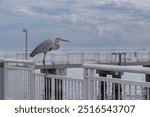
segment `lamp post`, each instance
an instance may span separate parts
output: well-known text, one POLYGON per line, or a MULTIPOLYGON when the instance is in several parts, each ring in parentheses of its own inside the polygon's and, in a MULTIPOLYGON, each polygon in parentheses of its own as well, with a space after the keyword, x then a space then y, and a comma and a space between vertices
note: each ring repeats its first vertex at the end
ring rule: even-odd
POLYGON ((27 60, 27 28, 26 30, 24 27, 23 32, 25 32, 25 60, 27 60))

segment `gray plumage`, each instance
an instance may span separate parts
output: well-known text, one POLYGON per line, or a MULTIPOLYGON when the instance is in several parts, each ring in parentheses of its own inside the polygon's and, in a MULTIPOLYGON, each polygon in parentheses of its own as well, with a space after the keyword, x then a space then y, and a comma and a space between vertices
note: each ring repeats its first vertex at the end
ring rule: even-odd
POLYGON ((32 52, 30 55, 30 57, 33 57, 37 54, 47 52, 52 48, 52 42, 53 44, 52 40, 49 39, 41 43, 37 46, 36 47, 32 52))
POLYGON ((30 55, 30 57, 33 57, 37 54, 46 52, 50 51, 50 50, 52 47, 52 42, 53 44, 52 40, 49 39, 41 43, 37 46, 36 47, 32 52, 30 55))
POLYGON ((59 44, 60 41, 69 42, 71 41, 69 41, 64 39, 58 38, 54 39, 53 41, 49 39, 45 41, 44 41, 41 43, 31 52, 30 57, 33 57, 37 54, 44 53, 43 64, 45 67, 45 58, 48 51, 55 50, 59 49, 60 45, 59 44))

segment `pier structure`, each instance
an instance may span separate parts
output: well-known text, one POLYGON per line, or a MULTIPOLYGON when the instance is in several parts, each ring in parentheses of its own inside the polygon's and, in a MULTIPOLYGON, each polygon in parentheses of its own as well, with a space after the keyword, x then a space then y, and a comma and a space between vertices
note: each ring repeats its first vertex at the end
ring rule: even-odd
POLYGON ((125 52, 92 52, 51 52, 46 58, 46 70, 48 74, 45 74, 45 70, 42 64, 42 60, 43 58, 42 54, 34 58, 29 60, 24 60, 23 53, 10 53, 2 54, 0 57, 2 59, 0 63, 1 68, 0 71, 1 74, 0 79, 5 85, 1 85, 1 94, 3 95, 1 99, 47 99, 45 100, 52 99, 56 100, 69 99, 99 99, 103 100, 108 99, 113 99, 117 100, 122 99, 150 99, 150 87, 149 82, 150 76, 149 74, 150 68, 148 68, 150 64, 150 52, 125 52), (145 82, 137 81, 132 81, 124 80, 121 78, 124 72, 139 73, 145 74, 145 82), (83 79, 72 77, 67 77, 67 68, 84 68, 83 79), (17 97, 14 97, 12 90, 16 88, 17 97), (14 80, 20 84, 9 84, 11 82, 13 83, 14 80), (41 73, 35 73, 36 69, 39 69, 41 73), (95 73, 99 75, 99 77, 95 77, 95 73), (112 75, 112 78, 108 78, 108 76, 112 75))
MULTIPOLYGON (((107 64, 112 65, 116 65, 118 64, 120 60, 118 59, 121 59, 123 65, 126 63, 127 66, 142 65, 149 65, 150 61, 150 52, 148 51, 126 52, 116 52, 110 51, 106 52, 100 51, 63 51, 53 51, 49 53, 48 53, 46 57, 46 64, 48 68, 59 67, 65 66, 71 68, 71 67, 73 68, 82 67, 82 64, 87 63, 107 64)), ((24 60, 25 58, 25 54, 20 52, 16 52, 12 53, 0 53, 0 59, 11 59, 24 60)), ((39 69, 43 67, 42 63, 43 55, 44 54, 40 54, 32 58, 28 57, 28 59, 29 60, 33 60, 36 64, 36 69, 39 69)), ((28 56, 29 56, 30 53, 28 53, 28 56)))

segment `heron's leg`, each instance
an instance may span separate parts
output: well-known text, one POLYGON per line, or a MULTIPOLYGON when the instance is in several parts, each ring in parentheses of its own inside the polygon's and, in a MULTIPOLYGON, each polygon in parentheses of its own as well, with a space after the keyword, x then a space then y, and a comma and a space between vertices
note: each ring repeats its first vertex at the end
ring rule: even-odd
POLYGON ((50 83, 49 85, 50 81, 49 80, 51 79, 47 78, 48 72, 46 68, 45 61, 45 59, 47 52, 44 52, 43 64, 44 68, 45 75, 44 79, 44 83, 45 87, 44 85, 45 89, 45 97, 44 95, 46 101, 47 100, 51 99, 51 92, 50 94, 51 91, 51 87, 49 90, 50 85, 49 87, 50 83))
POLYGON ((46 76, 48 74, 45 64, 45 59, 47 52, 44 52, 43 64, 46 76))
POLYGON ((44 69, 45 67, 45 61, 46 53, 44 53, 43 63, 44 69))

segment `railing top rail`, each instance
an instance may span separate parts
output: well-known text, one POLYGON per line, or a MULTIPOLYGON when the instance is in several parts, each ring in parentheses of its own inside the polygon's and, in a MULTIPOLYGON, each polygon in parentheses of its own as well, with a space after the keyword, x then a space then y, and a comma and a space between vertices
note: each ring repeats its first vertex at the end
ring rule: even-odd
POLYGON ((34 60, 24 60, 12 59, 1 59, 0 61, 3 62, 7 62, 16 63, 20 63, 33 64, 34 62, 34 60))
POLYGON ((111 71, 124 72, 137 73, 150 74, 150 68, 143 67, 139 66, 125 66, 111 65, 96 64, 88 64, 86 63, 82 65, 84 67, 82 68, 87 68, 101 70, 111 71))
POLYGON ((93 77, 94 80, 97 80, 102 81, 115 83, 122 84, 132 85, 136 86, 149 87, 150 87, 150 82, 134 81, 122 79, 112 78, 110 78, 106 77, 108 78, 104 77, 93 77))
POLYGON ((43 73, 34 73, 33 75, 37 76, 35 75, 43 77, 47 76, 45 77, 49 78, 52 78, 65 80, 76 81, 83 82, 83 79, 79 78, 80 77, 75 77, 67 76, 57 75, 49 74, 47 75, 43 73))

